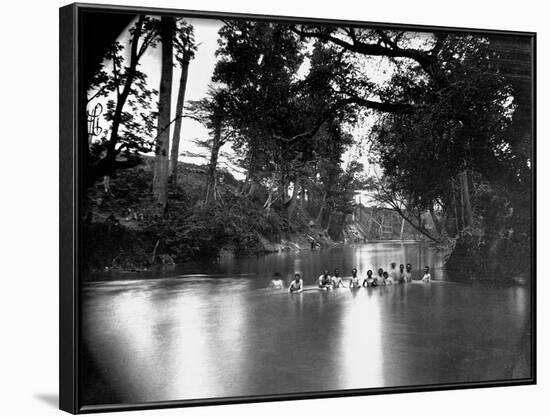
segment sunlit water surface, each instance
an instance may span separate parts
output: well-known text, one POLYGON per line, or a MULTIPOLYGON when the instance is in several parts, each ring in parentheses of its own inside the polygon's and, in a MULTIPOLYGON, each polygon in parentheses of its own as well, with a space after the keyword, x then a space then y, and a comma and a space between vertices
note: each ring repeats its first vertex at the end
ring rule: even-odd
POLYGON ((268 255, 244 260, 226 259, 217 264, 188 265, 137 275, 100 275, 82 286, 82 336, 89 361, 94 365, 94 378, 84 379, 84 396, 92 405, 107 397, 128 403, 220 397, 313 392, 346 389, 496 380, 528 377, 529 358, 524 345, 530 331, 530 296, 528 288, 516 286, 500 288, 445 281, 440 253, 413 243, 372 243, 359 246, 268 255), (388 268, 391 261, 413 264, 417 274, 418 265, 430 264, 435 281, 430 284, 418 283, 355 290, 343 289, 328 291, 311 290, 291 295, 283 290, 270 290, 266 288, 273 272, 280 272, 288 281, 295 270, 302 273, 308 286, 325 269, 339 268, 346 276, 355 265, 363 276, 367 269, 388 268))

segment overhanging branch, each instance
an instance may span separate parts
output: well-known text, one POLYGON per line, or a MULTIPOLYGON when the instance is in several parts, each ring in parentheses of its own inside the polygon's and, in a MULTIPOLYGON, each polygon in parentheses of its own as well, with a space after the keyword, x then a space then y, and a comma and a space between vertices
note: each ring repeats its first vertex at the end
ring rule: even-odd
MULTIPOLYGON (((359 53, 364 55, 375 56, 384 56, 392 58, 408 58, 417 62, 429 75, 434 76, 433 70, 434 56, 427 51, 423 51, 409 48, 400 48, 386 36, 382 37, 386 44, 378 43, 370 43, 359 41, 356 36, 351 36, 349 32, 348 35, 351 39, 351 43, 345 40, 326 33, 313 30, 307 30, 302 27, 293 27, 292 30, 301 37, 310 38, 314 38, 335 44, 351 52, 359 53)), ((380 35, 379 30, 377 33, 380 35)))

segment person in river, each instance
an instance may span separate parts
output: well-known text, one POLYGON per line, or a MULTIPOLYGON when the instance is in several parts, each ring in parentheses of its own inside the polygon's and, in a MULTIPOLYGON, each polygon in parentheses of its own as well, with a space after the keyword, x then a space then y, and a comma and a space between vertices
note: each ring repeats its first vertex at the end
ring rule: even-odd
POLYGON ((352 289, 357 289, 361 287, 361 284, 359 278, 357 274, 357 269, 355 268, 353 268, 351 272, 352 274, 351 278, 350 279, 349 288, 352 289))
POLYGON ((394 283, 392 277, 390 276, 389 275, 387 271, 384 271, 383 274, 383 285, 393 285, 394 283))
POLYGON ((424 270, 424 274, 422 278, 422 281, 425 282, 431 282, 431 278, 430 269, 428 266, 425 266, 424 270))
POLYGON ((340 270, 336 269, 334 270, 334 274, 332 278, 332 282, 333 288, 346 287, 344 282, 343 282, 342 278, 339 273, 339 271, 340 270))
POLYGON ((281 276, 278 272, 274 274, 268 286, 268 288, 277 289, 282 289, 284 288, 284 284, 281 276))
POLYGON ((323 274, 319 277, 317 281, 318 285, 319 288, 324 289, 331 289, 332 287, 332 280, 329 274, 329 270, 324 270, 323 274))
POLYGON ((412 265, 409 263, 407 263, 405 271, 403 276, 404 278, 404 282, 407 283, 412 281, 412 265))
POLYGON ((378 280, 373 277, 373 272, 372 270, 368 270, 367 272, 367 276, 364 280, 363 283, 363 287, 373 287, 378 286, 378 280))
POLYGON ((294 278, 289 287, 288 290, 291 293, 298 293, 303 291, 303 279, 302 281, 301 276, 299 273, 295 273, 294 278))
POLYGON ((399 280, 399 275, 398 271, 396 267, 397 266, 395 262, 392 262, 390 266, 390 268, 389 277, 392 279, 393 283, 399 283, 400 279, 399 280))
POLYGON ((404 283, 405 281, 405 268, 404 264, 400 264, 399 267, 399 281, 400 283, 404 283))
POLYGON ((375 278, 377 279, 379 283, 383 283, 383 279, 384 279, 383 275, 384 271, 382 268, 379 268, 377 272, 378 276, 375 278))

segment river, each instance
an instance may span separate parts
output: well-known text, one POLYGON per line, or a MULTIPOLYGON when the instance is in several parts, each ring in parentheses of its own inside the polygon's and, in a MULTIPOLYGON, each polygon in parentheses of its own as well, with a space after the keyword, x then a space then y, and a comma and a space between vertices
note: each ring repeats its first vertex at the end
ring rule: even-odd
POLYGON ((85 405, 113 402, 131 403, 236 396, 299 393, 361 388, 371 388, 487 381, 529 377, 530 289, 524 286, 497 287, 446 281, 442 257, 435 249, 412 242, 380 242, 354 246, 273 254, 245 259, 226 258, 217 263, 190 264, 139 274, 105 274, 93 276, 82 287, 81 334, 84 350, 82 392, 85 405), (306 284, 311 284, 323 269, 339 268, 346 277, 355 265, 363 276, 367 269, 388 268, 391 261, 412 264, 417 274, 419 265, 430 265, 434 281, 355 290, 311 291, 291 295, 282 290, 270 290, 266 288, 273 272, 280 272, 288 282, 295 271, 302 273, 306 284))

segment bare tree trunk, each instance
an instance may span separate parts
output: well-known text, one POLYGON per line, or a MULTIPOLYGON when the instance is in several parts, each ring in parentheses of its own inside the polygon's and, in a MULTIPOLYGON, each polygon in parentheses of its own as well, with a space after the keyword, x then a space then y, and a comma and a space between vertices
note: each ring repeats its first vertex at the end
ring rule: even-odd
POLYGON ((270 212, 273 201, 273 189, 271 188, 270 187, 267 199, 263 206, 263 208, 267 211, 265 212, 270 212))
POLYGON ((467 170, 463 170, 460 175, 461 187, 463 204, 465 228, 471 228, 473 224, 473 218, 471 205, 467 170))
POLYGON ((329 214, 327 225, 325 229, 325 233, 328 234, 329 234, 329 230, 332 222, 333 215, 332 210, 329 214))
POLYGON ((289 201, 288 212, 288 218, 291 218, 296 208, 297 197, 299 193, 301 179, 299 174, 297 174, 294 182, 293 187, 292 195, 289 201))
POLYGON ((367 207, 367 213, 368 217, 367 222, 367 238, 370 239, 372 238, 372 231, 371 233, 372 227, 372 223, 374 215, 374 209, 372 209, 369 211, 367 207))
POLYGON ((429 211, 435 228, 438 235, 438 236, 442 237, 444 233, 443 232, 443 227, 440 221, 437 217, 434 210, 433 204, 430 204, 429 211))
POLYGON ((245 182, 245 186, 243 190, 243 195, 246 195, 248 197, 253 197, 256 193, 258 189, 260 184, 258 179, 257 174, 259 172, 257 158, 257 144, 253 141, 250 148, 249 152, 250 158, 248 166, 247 180, 246 178, 245 182))
POLYGON ((456 193, 456 187, 453 179, 452 184, 452 204, 454 209, 455 225, 456 230, 455 231, 455 237, 458 237, 460 233, 458 213, 456 193))
MULTIPOLYGON (((107 143, 107 153, 105 159, 107 163, 112 163, 116 160, 117 154, 116 146, 118 142, 118 133, 122 120, 122 113, 127 100, 130 94, 135 77, 138 63, 140 57, 138 49, 138 43, 140 38, 143 33, 143 26, 146 16, 140 15, 137 22, 132 36, 130 52, 130 62, 126 73, 127 75, 121 92, 119 93, 117 88, 117 96, 114 113, 113 112, 111 129, 109 139, 107 143)), ((115 58, 113 55, 113 67, 115 58)), ((98 178, 92 178, 89 180, 94 180, 98 178)))
POLYGON ((152 254, 151 263, 154 264, 156 259, 156 254, 158 246, 159 246, 160 240, 157 240, 154 246, 153 252, 152 254))
POLYGON ((270 212, 272 205, 279 197, 275 197, 275 193, 276 189, 275 185, 276 181, 276 174, 272 172, 272 176, 271 181, 268 182, 268 196, 263 206, 263 208, 267 211, 265 212, 270 212))
POLYGON ((316 223, 320 226, 318 227, 322 227, 322 221, 324 213, 326 206, 326 202, 327 194, 326 191, 323 195, 323 200, 322 198, 321 206, 319 210, 318 214, 316 218, 316 223))
POLYGON ((460 202, 460 218, 461 222, 460 227, 460 234, 465 229, 465 225, 464 204, 464 194, 462 191, 462 183, 461 174, 459 174, 459 182, 460 202))
POLYGON ((162 213, 165 209, 167 204, 168 168, 168 154, 170 135, 170 131, 169 127, 171 115, 171 95, 173 72, 173 41, 175 29, 175 21, 173 17, 166 17, 162 16, 161 21, 160 31, 162 46, 162 55, 161 76, 159 96, 158 133, 156 147, 156 153, 154 165, 153 188, 153 196, 154 200, 158 205, 162 213))
POLYGON ((282 199, 282 203, 284 204, 288 203, 289 199, 288 192, 288 182, 285 174, 281 173, 280 185, 281 189, 282 199))
POLYGON ((205 205, 207 205, 211 202, 216 199, 216 187, 217 165, 218 158, 219 154, 219 150, 221 146, 221 127, 222 123, 220 117, 215 123, 211 154, 207 176, 207 180, 205 201, 205 205))
POLYGON ((188 76, 189 60, 181 62, 181 75, 180 77, 178 95, 176 105, 176 112, 175 117, 176 119, 174 127, 174 132, 172 140, 169 167, 169 175, 173 186, 176 187, 177 183, 179 148, 181 136, 182 119, 186 88, 188 76))

